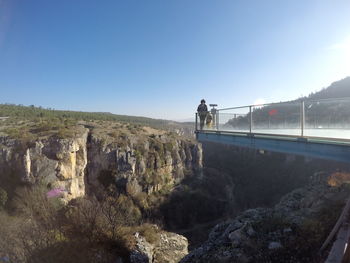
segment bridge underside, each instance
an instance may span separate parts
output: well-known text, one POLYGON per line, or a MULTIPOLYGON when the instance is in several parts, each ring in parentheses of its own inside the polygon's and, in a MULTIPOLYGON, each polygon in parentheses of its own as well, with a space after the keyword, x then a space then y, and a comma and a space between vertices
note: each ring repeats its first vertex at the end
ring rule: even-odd
POLYGON ((350 142, 346 142, 322 140, 315 138, 310 138, 287 136, 257 134, 235 133, 231 133, 211 131, 197 131, 196 134, 197 140, 201 142, 214 142, 241 147, 245 147, 260 150, 264 150, 283 153, 299 155, 308 157, 324 159, 350 163, 350 142))

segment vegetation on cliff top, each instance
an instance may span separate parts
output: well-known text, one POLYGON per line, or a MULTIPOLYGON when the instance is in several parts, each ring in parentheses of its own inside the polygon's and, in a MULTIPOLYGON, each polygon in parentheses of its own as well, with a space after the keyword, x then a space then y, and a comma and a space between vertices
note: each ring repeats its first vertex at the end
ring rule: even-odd
POLYGON ((129 135, 137 135, 142 134, 155 135, 164 134, 164 131, 171 132, 176 132, 181 131, 186 135, 190 135, 192 125, 188 124, 177 123, 172 121, 155 119, 150 118, 111 114, 110 113, 67 111, 56 110, 50 109, 46 109, 39 107, 8 104, 0 104, 0 117, 8 117, 10 118, 0 120, 0 134, 8 135, 12 138, 24 141, 33 141, 41 137, 46 137, 55 136, 62 139, 76 136, 81 128, 78 126, 83 126, 94 129, 100 133, 108 135, 103 137, 125 138, 129 135))
POLYGON ((47 109, 41 107, 37 107, 33 105, 29 106, 18 105, 12 104, 0 104, 0 116, 13 118, 17 119, 28 120, 36 121, 40 119, 46 119, 51 120, 53 119, 82 121, 113 121, 134 124, 138 124, 152 127, 160 129, 167 129, 170 127, 180 128, 185 125, 178 123, 172 121, 159 119, 155 119, 144 117, 121 115, 114 114, 106 112, 93 112, 71 111, 47 109))

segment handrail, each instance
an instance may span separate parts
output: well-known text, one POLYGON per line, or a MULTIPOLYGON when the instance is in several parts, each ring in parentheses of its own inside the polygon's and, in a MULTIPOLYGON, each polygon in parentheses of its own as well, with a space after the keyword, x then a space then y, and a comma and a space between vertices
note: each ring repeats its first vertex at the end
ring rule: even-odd
POLYGON ((349 198, 343 210, 331 232, 323 244, 319 251, 320 255, 324 249, 326 249, 337 233, 336 241, 334 241, 331 249, 324 263, 340 262, 344 262, 345 256, 349 253, 349 249, 348 244, 350 235, 349 222, 345 222, 349 220, 350 202, 350 198, 349 198))
POLYGON ((328 245, 330 241, 334 238, 335 235, 338 231, 341 225, 345 219, 348 213, 349 213, 350 205, 350 198, 349 198, 344 208, 335 225, 325 241, 324 242, 320 249, 320 252, 324 250, 328 245))
POLYGON ((248 108, 251 106, 254 107, 260 107, 274 105, 282 104, 286 105, 291 104, 296 104, 302 102, 300 101, 309 102, 320 102, 333 101, 341 100, 350 101, 350 97, 344 97, 340 98, 335 98, 317 99, 309 99, 311 100, 305 99, 299 99, 291 101, 279 102, 270 103, 258 104, 253 104, 242 106, 226 108, 216 109, 219 111, 235 109, 248 108))
POLYGON ((311 135, 321 138, 344 139, 350 139, 350 96, 345 98, 311 99, 300 99, 293 101, 260 104, 227 108, 217 109, 211 112, 212 120, 203 124, 203 118, 199 118, 199 114, 196 114, 196 130, 199 130, 199 121, 200 123, 200 130, 210 127, 210 129, 218 131, 241 131, 245 133, 253 134, 262 133, 279 135, 286 134, 306 138, 311 135), (314 108, 312 104, 317 102, 314 108), (326 101, 328 104, 321 104, 326 101), (345 132, 349 129, 349 133, 345 132))
MULTIPOLYGON (((236 130, 241 131, 246 131, 250 134, 256 134, 257 132, 264 133, 264 129, 268 129, 267 134, 280 132, 286 134, 297 135, 302 138, 311 135, 322 138, 340 138, 349 139, 350 129, 350 116, 347 112, 350 108, 350 96, 345 98, 311 99, 300 99, 293 101, 260 104, 244 106, 216 109, 212 112, 213 121, 207 126, 218 131, 236 130), (309 107, 314 103, 323 105, 321 108, 309 107), (343 111, 338 111, 337 105, 342 106, 343 111), (321 104, 324 102, 332 102, 335 104, 321 104), (333 129, 337 129, 337 133, 329 132, 333 129), (255 110, 257 106, 262 111, 255 110), (349 135, 344 131, 349 130, 349 135), (346 101, 346 104, 339 104, 346 101)), ((198 130, 199 116, 196 114, 196 130, 198 130)), ((201 124, 201 130, 206 126, 201 124)))

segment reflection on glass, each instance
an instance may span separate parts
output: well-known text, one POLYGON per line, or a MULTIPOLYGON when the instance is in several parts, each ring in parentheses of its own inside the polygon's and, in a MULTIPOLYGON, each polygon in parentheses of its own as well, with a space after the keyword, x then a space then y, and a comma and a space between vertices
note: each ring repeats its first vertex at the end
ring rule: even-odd
MULTIPOLYGON (((213 119, 211 125, 206 125, 204 130, 213 130, 248 133, 271 134, 283 135, 304 136, 350 139, 350 98, 332 99, 313 101, 300 101, 281 103, 267 104, 256 106, 251 106, 222 109, 218 110, 213 119)), ((199 127, 199 120, 197 117, 197 130, 199 127)))

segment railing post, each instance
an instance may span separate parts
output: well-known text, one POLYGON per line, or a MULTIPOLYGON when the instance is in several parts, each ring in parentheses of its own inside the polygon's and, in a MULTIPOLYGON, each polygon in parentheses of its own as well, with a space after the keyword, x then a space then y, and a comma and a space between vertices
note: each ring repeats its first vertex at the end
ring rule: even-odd
POLYGON ((195 113, 195 131, 199 130, 198 129, 198 113, 195 113))
POLYGON ((249 106, 250 117, 249 120, 250 120, 249 123, 249 132, 252 133, 252 124, 253 120, 252 115, 252 106, 249 106))
POLYGON ((301 101, 300 110, 300 119, 301 133, 301 137, 305 136, 304 135, 305 121, 305 104, 304 100, 301 101))
POLYGON ((219 110, 216 110, 216 129, 218 132, 219 128, 219 110))

